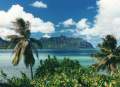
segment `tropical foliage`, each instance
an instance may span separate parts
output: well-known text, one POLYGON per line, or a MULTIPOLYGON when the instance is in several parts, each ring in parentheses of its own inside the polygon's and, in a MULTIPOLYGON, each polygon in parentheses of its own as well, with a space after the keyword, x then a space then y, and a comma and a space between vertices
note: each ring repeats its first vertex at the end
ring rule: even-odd
POLYGON ((40 65, 37 69, 35 75, 36 77, 40 77, 43 76, 41 77, 48 75, 48 74, 51 75, 51 74, 54 75, 56 73, 60 73, 64 71, 65 72, 70 74, 71 72, 72 74, 71 70, 74 69, 78 69, 80 66, 79 62, 74 60, 75 61, 71 60, 70 60, 66 58, 63 59, 65 60, 59 60, 54 56, 52 59, 48 54, 48 59, 44 60, 45 61, 41 60, 40 63, 40 65))
POLYGON ((117 45, 117 41, 115 37, 112 35, 107 35, 104 39, 103 37, 103 42, 100 44, 98 46, 100 50, 100 51, 93 56, 99 61, 97 65, 96 63, 96 67, 99 69, 97 70, 101 69, 108 70, 110 72, 116 72, 118 67, 117 65, 120 63, 120 46, 117 45))
POLYGON ((13 65, 18 65, 18 64, 23 56, 24 60, 24 62, 26 66, 26 67, 30 66, 31 74, 32 79, 33 77, 32 66, 34 65, 35 61, 34 57, 33 52, 35 52, 37 57, 38 57, 38 54, 36 49, 35 48, 36 45, 40 45, 41 47, 41 44, 36 41, 38 40, 34 40, 36 39, 30 37, 31 33, 30 32, 30 24, 27 20, 27 22, 22 19, 23 18, 18 18, 18 20, 17 18, 15 22, 13 22, 13 23, 15 27, 16 28, 12 28, 16 31, 17 35, 12 35, 8 36, 9 40, 10 38, 12 42, 11 44, 15 44, 16 42, 16 46, 14 48, 13 62, 12 60, 13 65))
POLYGON ((98 74, 98 73, 94 67, 84 67, 77 63, 79 62, 75 60, 70 60, 67 58, 66 58, 62 60, 58 60, 57 58, 48 56, 50 57, 49 58, 42 61, 40 65, 36 71, 36 74, 33 80, 29 79, 23 72, 22 75, 20 78, 16 77, 12 77, 11 79, 7 78, 6 77, 6 74, 2 72, 2 75, 4 79, 6 79, 6 81, 9 86, 10 87, 120 87, 120 80, 119 82, 120 76, 120 72, 117 73, 112 75, 108 75, 98 74), (54 65, 58 65, 57 67, 54 65), (46 74, 43 74, 44 73, 46 74))

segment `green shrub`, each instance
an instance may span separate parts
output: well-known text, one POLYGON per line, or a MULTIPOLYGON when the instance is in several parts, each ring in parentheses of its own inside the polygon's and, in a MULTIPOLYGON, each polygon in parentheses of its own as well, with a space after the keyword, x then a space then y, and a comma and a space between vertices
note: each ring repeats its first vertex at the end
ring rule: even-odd
POLYGON ((91 67, 84 67, 80 65, 78 61, 74 60, 72 60, 65 58, 63 60, 59 60, 55 57, 51 58, 50 56, 47 57, 49 58, 43 61, 43 60, 40 61, 40 65, 36 71, 35 75, 33 80, 31 80, 23 73, 21 73, 21 78, 15 77, 10 78, 12 79, 8 79, 6 74, 3 72, 1 72, 3 78, 5 78, 7 82, 7 84, 11 86, 12 87, 120 87, 120 73, 118 69, 118 72, 111 75, 109 75, 99 74, 95 68, 96 67, 89 66, 91 67))
POLYGON ((43 76, 42 77, 50 74, 51 75, 56 74, 54 73, 59 73, 64 72, 68 74, 73 72, 71 71, 77 69, 81 67, 78 61, 68 59, 64 58, 63 60, 59 60, 54 56, 52 59, 49 55, 48 57, 49 58, 43 61, 43 60, 40 61, 40 65, 37 69, 35 75, 37 77, 43 76))

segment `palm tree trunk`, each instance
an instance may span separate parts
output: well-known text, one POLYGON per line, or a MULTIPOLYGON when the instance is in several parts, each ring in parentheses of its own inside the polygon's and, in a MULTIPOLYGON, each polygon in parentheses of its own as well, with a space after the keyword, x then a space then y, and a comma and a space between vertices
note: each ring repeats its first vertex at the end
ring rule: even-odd
POLYGON ((30 63, 30 67, 31 79, 33 79, 33 69, 31 64, 30 63))

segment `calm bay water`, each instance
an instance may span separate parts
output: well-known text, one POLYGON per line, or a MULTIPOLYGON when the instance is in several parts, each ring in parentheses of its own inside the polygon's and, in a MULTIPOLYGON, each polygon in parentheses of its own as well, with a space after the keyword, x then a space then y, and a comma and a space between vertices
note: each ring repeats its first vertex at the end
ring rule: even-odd
MULTIPOLYGON (((43 50, 38 50, 39 52, 39 57, 40 61, 42 58, 42 60, 46 59, 48 55, 55 56, 59 59, 61 59, 65 58, 65 57, 70 59, 77 60, 79 61, 81 65, 86 66, 88 66, 95 63, 95 61, 92 57, 91 59, 91 54, 95 53, 97 51, 92 49, 83 50, 85 49, 77 50, 61 50, 45 49, 41 49, 43 50)), ((27 70, 24 64, 22 59, 18 66, 13 66, 12 63, 12 51, 10 50, 0 50, 0 69, 4 71, 6 73, 11 77, 12 76, 20 76, 20 72, 28 73, 27 74, 29 77, 30 75, 29 71, 30 71, 28 67, 27 70)), ((39 63, 38 59, 36 57, 36 62, 34 66, 34 72, 37 67, 38 67, 39 63)))

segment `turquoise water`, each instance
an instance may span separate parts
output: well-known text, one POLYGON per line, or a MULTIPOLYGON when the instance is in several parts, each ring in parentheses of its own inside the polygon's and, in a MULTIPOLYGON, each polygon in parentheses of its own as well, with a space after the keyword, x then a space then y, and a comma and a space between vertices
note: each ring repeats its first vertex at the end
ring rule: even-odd
MULTIPOLYGON (((48 55, 51 55, 51 57, 53 56, 57 56, 58 59, 62 59, 66 57, 67 58, 75 60, 77 60, 81 63, 80 64, 87 67, 88 66, 95 63, 95 61, 92 57, 91 59, 91 54, 95 53, 97 51, 93 50, 47 50, 43 49, 45 50, 39 50, 39 57, 40 61, 42 58, 42 60, 46 59, 48 55)), ((20 76, 20 72, 28 73, 27 74, 29 77, 30 75, 29 71, 30 71, 28 67, 27 70, 24 64, 22 59, 18 66, 13 66, 12 63, 12 52, 9 50, 10 51, 6 50, 8 51, 3 50, 1 51, 0 49, 0 69, 7 73, 9 77, 10 75, 10 77, 13 76, 20 76)), ((39 62, 37 58, 36 57, 36 62, 34 66, 34 72, 35 70, 38 66, 39 62)))

